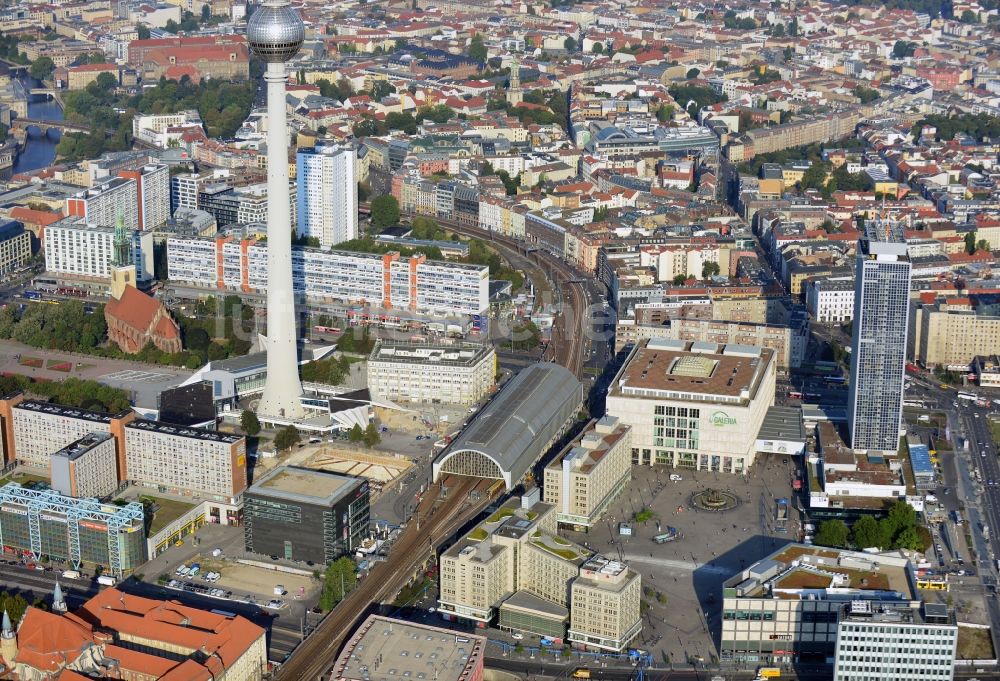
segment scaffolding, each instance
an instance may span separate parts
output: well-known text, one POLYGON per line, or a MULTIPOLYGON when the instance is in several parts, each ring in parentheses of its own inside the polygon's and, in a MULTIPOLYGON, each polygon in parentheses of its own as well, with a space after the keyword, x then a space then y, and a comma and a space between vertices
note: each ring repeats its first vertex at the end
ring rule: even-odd
POLYGON ((106 527, 109 572, 116 575, 122 574, 123 570, 121 555, 120 536, 127 529, 136 527, 143 528, 144 513, 142 503, 131 502, 122 507, 102 503, 95 499, 66 497, 51 489, 41 490, 26 489, 15 483, 9 483, 0 489, 0 507, 15 513, 22 508, 27 518, 29 533, 29 549, 37 561, 43 554, 41 524, 42 516, 62 516, 67 526, 67 539, 68 555, 64 557, 78 569, 82 562, 82 552, 80 540, 80 523, 84 521, 102 524, 106 527))

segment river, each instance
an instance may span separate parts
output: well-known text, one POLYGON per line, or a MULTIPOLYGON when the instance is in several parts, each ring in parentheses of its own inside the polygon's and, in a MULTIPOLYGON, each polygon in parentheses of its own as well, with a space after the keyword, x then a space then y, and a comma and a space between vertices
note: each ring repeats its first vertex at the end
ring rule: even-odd
MULTIPOLYGON (((12 171, 5 171, 9 173, 24 172, 46 167, 52 164, 56 154, 56 149, 60 136, 60 131, 50 131, 47 135, 43 135, 36 129, 29 129, 24 149, 18 156, 12 171)), ((63 112, 55 101, 43 95, 28 95, 31 99, 28 104, 28 118, 36 120, 64 120, 63 112)), ((35 87, 39 84, 31 78, 31 82, 25 82, 25 87, 35 87)), ((30 80, 26 75, 24 80, 30 80)))

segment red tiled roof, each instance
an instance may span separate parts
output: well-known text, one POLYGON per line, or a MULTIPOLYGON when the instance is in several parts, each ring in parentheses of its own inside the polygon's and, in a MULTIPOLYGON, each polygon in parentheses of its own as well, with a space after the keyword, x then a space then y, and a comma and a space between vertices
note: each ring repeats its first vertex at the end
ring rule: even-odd
MULTIPOLYGON (((104 628, 111 629, 125 635, 134 635, 193 650, 201 650, 210 660, 214 653, 225 668, 229 668, 264 632, 261 628, 242 617, 233 618, 185 606, 173 601, 161 601, 139 597, 110 588, 99 593, 83 605, 80 612, 104 628)), ((206 677, 177 677, 172 678, 210 678, 206 677)))
POLYGON ((32 209, 21 206, 16 206, 10 210, 10 217, 15 220, 32 224, 37 224, 44 227, 57 221, 64 217, 61 211, 55 212, 50 212, 32 209))
MULTIPOLYGON (((162 306, 161 302, 131 286, 127 286, 121 298, 109 300, 105 309, 105 314, 117 319, 143 333, 147 331, 162 306)), ((167 327, 163 327, 164 317, 157 325, 156 329, 164 338, 174 338, 178 335, 176 326, 167 321, 167 327)))
POLYGON ((84 649, 92 645, 91 628, 87 625, 69 618, 29 606, 20 624, 17 632, 18 650, 15 661, 42 671, 56 671, 77 659, 84 649))
POLYGON ((84 64, 76 66, 68 67, 66 71, 73 72, 117 72, 119 67, 115 64, 99 63, 97 64, 84 64))

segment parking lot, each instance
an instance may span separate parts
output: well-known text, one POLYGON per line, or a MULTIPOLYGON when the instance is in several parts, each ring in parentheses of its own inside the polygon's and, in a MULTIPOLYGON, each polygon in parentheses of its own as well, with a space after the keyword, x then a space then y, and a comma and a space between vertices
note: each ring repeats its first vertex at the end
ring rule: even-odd
POLYGON ((272 614, 297 620, 303 608, 312 608, 319 598, 319 583, 308 573, 313 569, 304 564, 287 565, 307 574, 293 574, 236 562, 238 558, 258 561, 270 567, 284 564, 284 561, 272 561, 267 557, 249 555, 244 552, 242 527, 208 524, 198 529, 195 535, 187 538, 181 545, 172 547, 143 566, 141 578, 146 582, 177 591, 185 591, 219 600, 217 607, 227 611, 226 602, 251 604, 263 609, 275 598, 284 604, 279 608, 271 608, 272 614), (198 563, 199 569, 195 575, 177 573, 184 566, 189 567, 198 563), (274 586, 281 584, 286 595, 278 597, 274 592, 274 586), (219 573, 218 579, 211 581, 204 579, 211 572, 219 573), (222 589, 223 595, 210 593, 212 589, 222 589), (303 606, 290 607, 294 602, 303 606))

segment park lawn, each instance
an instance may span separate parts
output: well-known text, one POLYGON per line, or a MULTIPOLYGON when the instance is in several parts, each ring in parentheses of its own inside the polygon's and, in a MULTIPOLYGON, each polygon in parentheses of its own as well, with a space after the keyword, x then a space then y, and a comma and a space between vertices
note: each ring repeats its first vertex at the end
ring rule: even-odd
POLYGON ((64 372, 68 372, 72 370, 73 364, 69 362, 61 360, 47 360, 47 369, 57 371, 64 372))
POLYGON ((42 359, 33 357, 22 357, 19 361, 19 365, 26 366, 36 368, 40 368, 44 366, 44 362, 42 359))
POLYGON ((44 476, 36 475, 27 473, 15 472, 14 474, 1 478, 0 479, 0 487, 9 482, 14 482, 23 486, 31 482, 42 482, 49 483, 49 479, 44 476))

